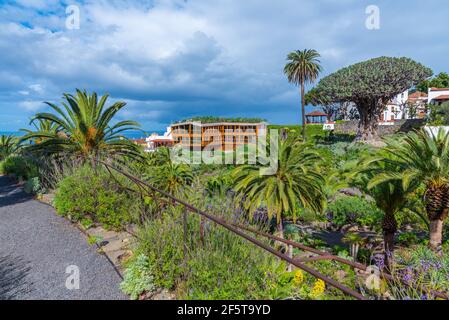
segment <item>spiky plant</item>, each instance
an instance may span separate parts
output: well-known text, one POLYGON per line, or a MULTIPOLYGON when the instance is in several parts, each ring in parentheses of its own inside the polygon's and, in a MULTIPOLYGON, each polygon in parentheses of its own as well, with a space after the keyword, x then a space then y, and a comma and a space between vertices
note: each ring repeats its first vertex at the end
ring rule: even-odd
POLYGON ((296 220, 296 213, 299 206, 321 213, 325 199, 323 188, 325 181, 317 169, 317 163, 321 158, 304 144, 294 143, 285 140, 280 146, 278 157, 278 168, 276 172, 268 175, 261 175, 259 167, 255 166, 247 165, 236 168, 233 173, 234 183, 234 189, 241 198, 245 207, 251 214, 261 207, 267 207, 269 217, 276 216, 278 224, 282 232, 282 218, 289 214, 296 220))
POLYGON ((382 223, 382 227, 384 240, 385 266, 389 268, 391 267, 394 248, 394 240, 398 227, 398 223, 396 217, 397 213, 408 206, 410 199, 410 194, 414 192, 419 185, 419 181, 415 180, 404 186, 401 180, 390 180, 381 182, 378 178, 383 176, 385 172, 399 172, 401 168, 389 160, 395 157, 381 150, 377 155, 370 156, 359 164, 360 168, 358 172, 361 185, 365 186, 364 191, 368 193, 375 201, 378 208, 382 210, 384 214, 382 223))
MULTIPOLYGON (((50 134, 54 135, 58 133, 58 129, 61 127, 58 124, 50 120, 46 119, 32 119, 31 123, 29 124, 33 126, 33 129, 21 129, 20 131, 24 132, 25 133, 25 137, 32 134, 38 134, 36 133, 46 134, 50 134)), ((35 141, 30 141, 33 143, 38 144, 45 140, 45 138, 37 138, 33 140, 35 141)))
POLYGON ((19 142, 17 138, 11 135, 1 135, 0 138, 0 161, 4 159, 18 151, 21 147, 19 142))
POLYGON ((111 124, 116 115, 127 103, 119 101, 108 107, 104 107, 109 95, 102 96, 99 100, 96 93, 89 94, 85 91, 77 90, 75 95, 63 94, 64 100, 61 107, 49 102, 45 103, 51 108, 53 113, 46 112, 36 114, 31 121, 49 121, 59 128, 52 132, 41 131, 29 132, 23 139, 41 142, 29 146, 29 151, 49 155, 74 157, 83 161, 95 158, 111 158, 116 159, 126 157, 136 158, 141 156, 141 152, 138 146, 123 136, 123 132, 131 130, 141 130, 137 122, 126 120, 111 124))
POLYGON ((443 223, 449 211, 449 133, 445 133, 444 129, 440 129, 437 134, 423 130, 407 134, 403 140, 388 140, 384 151, 390 155, 381 159, 392 168, 381 173, 370 182, 373 187, 380 184, 395 181, 401 181, 403 189, 408 189, 414 184, 423 183, 425 187, 424 199, 427 215, 430 221, 430 247, 434 250, 441 250, 443 223))

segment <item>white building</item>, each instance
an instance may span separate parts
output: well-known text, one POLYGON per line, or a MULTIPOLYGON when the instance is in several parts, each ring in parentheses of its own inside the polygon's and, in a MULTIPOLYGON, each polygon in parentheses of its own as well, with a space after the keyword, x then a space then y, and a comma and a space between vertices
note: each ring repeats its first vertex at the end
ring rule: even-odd
POLYGON ((388 103, 384 111, 381 115, 381 121, 387 122, 391 122, 396 120, 407 119, 409 114, 407 107, 407 103, 409 99, 409 94, 407 90, 402 93, 398 95, 388 103))
POLYGON ((161 136, 157 134, 153 134, 145 139, 146 143, 146 146, 145 151, 150 152, 154 152, 157 148, 162 147, 169 147, 173 146, 174 142, 172 135, 172 132, 171 127, 167 127, 167 131, 165 132, 163 136, 161 136))
POLYGON ((429 88, 428 91, 428 104, 441 104, 445 102, 449 101, 449 88, 429 88))

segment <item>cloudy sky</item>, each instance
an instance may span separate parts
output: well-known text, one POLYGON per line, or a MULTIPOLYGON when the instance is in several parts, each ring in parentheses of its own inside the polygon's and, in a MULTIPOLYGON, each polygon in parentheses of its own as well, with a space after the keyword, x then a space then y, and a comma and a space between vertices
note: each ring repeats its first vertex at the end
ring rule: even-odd
POLYGON ((0 131, 16 130, 27 125, 30 116, 46 109, 43 101, 59 102, 63 92, 72 92, 78 87, 101 93, 109 93, 114 100, 124 100, 129 104, 119 117, 138 120, 146 130, 161 130, 171 122, 185 117, 199 115, 263 117, 272 123, 294 124, 300 121, 298 89, 288 84, 282 72, 287 52, 298 49, 313 48, 322 53, 323 76, 349 64, 379 56, 408 56, 432 68, 434 72, 449 71, 449 43, 447 39, 449 2, 445 0, 369 0, 218 0, 88 1, 25 0, 11 1, 0 0, 0 131), (366 29, 366 7, 375 4, 380 10, 380 30, 366 29), (77 5, 80 13, 79 29, 67 28, 67 18, 72 21, 66 10, 69 5, 77 5))

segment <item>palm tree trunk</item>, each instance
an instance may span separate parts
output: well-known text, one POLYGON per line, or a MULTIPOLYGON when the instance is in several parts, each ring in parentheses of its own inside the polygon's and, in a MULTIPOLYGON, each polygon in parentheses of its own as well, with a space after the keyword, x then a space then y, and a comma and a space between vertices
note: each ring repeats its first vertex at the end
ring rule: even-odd
POLYGON ((443 225, 444 220, 436 219, 430 221, 430 238, 429 245, 431 249, 437 252, 441 252, 443 225))
POLYGON ((305 95, 304 80, 302 79, 300 84, 301 92, 301 104, 302 122, 302 126, 303 124, 302 130, 303 140, 306 141, 306 125, 305 106, 305 95))
POLYGON ((383 223, 384 249, 384 263, 386 269, 390 269, 392 265, 392 261, 394 250, 394 237, 397 230, 397 222, 394 213, 385 213, 383 223))
MULTIPOLYGON (((288 245, 287 252, 288 257, 291 259, 293 258, 293 247, 292 245, 288 245)), ((286 271, 291 272, 293 268, 293 265, 289 264, 288 266, 288 270, 286 271)))
POLYGON ((437 252, 441 252, 442 238, 443 229, 444 221, 447 217, 449 212, 449 185, 444 184, 446 185, 433 187, 431 185, 427 190, 425 196, 426 208, 427 214, 430 221, 429 232, 430 239, 429 240, 429 247, 433 250, 437 252))

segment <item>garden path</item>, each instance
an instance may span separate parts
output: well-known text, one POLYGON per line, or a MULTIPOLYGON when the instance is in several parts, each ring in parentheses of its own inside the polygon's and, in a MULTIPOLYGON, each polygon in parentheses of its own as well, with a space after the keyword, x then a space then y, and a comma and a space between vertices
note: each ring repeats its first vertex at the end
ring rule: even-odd
POLYGON ((120 277, 112 265, 104 255, 98 254, 95 247, 88 244, 85 236, 67 220, 55 214, 54 208, 35 200, 27 194, 11 180, 4 176, 0 176, 0 299, 60 299, 64 300, 93 299, 124 299, 128 298, 119 290, 120 277), (76 289, 76 275, 79 269, 79 289, 76 289), (68 283, 70 289, 66 287, 68 283))

